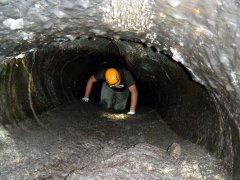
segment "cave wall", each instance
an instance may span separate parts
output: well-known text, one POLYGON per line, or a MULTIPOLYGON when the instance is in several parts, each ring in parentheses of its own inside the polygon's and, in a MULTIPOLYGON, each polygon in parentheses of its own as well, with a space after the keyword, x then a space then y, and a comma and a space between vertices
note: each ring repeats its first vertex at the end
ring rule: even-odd
MULTIPOLYGON (((31 88, 31 76, 28 76, 31 64, 25 74, 20 75, 14 70, 14 74, 10 74, 17 65, 7 65, 6 61, 11 60, 24 51, 36 51, 31 48, 37 48, 46 47, 50 44, 55 43, 60 45, 64 42, 72 42, 80 37, 84 37, 105 36, 116 40, 123 39, 127 39, 132 41, 145 43, 149 47, 153 46, 159 51, 163 51, 171 55, 174 60, 181 63, 188 71, 191 75, 192 79, 204 86, 213 99, 218 115, 218 124, 215 128, 219 135, 215 137, 217 143, 215 153, 224 160, 228 167, 232 169, 235 177, 239 177, 240 131, 239 133, 240 121, 240 95, 239 82, 240 78, 239 53, 240 42, 239 38, 240 34, 240 14, 239 10, 240 4, 238 0, 212 1, 200 1, 190 2, 186 0, 142 0, 138 1, 128 0, 115 1, 97 0, 92 1, 80 0, 63 1, 65 0, 51 1, 44 0, 38 1, 32 1, 0 0, 0 20, 2 24, 0 28, 0 36, 1 40, 0 49, 0 56, 1 66, 9 66, 6 71, 1 68, 1 80, 5 82, 8 86, 0 88, 8 88, 6 92, 10 91, 12 86, 20 82, 27 83, 31 88), (24 77, 30 78, 28 83, 24 77)), ((10 92, 16 95, 6 98, 1 102, 4 107, 12 108, 14 113, 17 109, 14 106, 15 96, 22 91, 10 92)), ((55 94, 49 89, 45 96, 55 102, 54 98, 55 94)), ((7 116, 14 116, 13 112, 7 116)))

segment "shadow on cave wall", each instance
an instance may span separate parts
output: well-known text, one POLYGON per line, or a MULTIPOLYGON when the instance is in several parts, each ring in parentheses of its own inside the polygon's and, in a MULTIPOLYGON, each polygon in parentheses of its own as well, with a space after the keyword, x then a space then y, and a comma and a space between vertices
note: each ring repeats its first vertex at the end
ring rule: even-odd
MULTIPOLYGON (((173 61, 170 56, 153 50, 158 56, 157 60, 147 56, 141 57, 137 54, 129 54, 121 49, 116 50, 115 45, 110 43, 107 51, 100 51, 86 47, 82 48, 74 47, 76 48, 63 48, 55 46, 27 53, 23 59, 13 59, 2 65, 0 79, 1 105, 2 124, 10 123, 15 124, 42 112, 47 111, 59 105, 76 99, 80 100, 84 93, 86 83, 91 74, 100 69, 110 54, 120 53, 123 63, 133 74, 136 80, 139 91, 139 106, 148 106, 156 109, 164 120, 179 134, 195 143, 200 144, 211 152, 223 159, 225 153, 217 153, 218 149, 222 149, 219 144, 216 137, 221 136, 220 132, 212 130, 219 128, 218 114, 214 102, 206 89, 193 81, 187 70, 181 65, 173 61)), ((95 84, 92 94, 92 98, 96 101, 99 101, 101 85, 101 82, 95 84)), ((136 44, 142 46, 142 51, 148 47, 141 44, 136 44)), ((225 162, 228 168, 231 172, 231 165, 225 162)), ((87 40, 92 42, 92 39, 87 40)))

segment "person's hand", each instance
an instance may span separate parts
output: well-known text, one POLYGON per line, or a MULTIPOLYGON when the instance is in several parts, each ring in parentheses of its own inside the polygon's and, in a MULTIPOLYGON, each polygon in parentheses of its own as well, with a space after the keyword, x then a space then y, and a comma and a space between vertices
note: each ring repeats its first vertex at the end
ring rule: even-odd
POLYGON ((135 114, 135 110, 134 109, 130 109, 130 111, 126 114, 130 115, 134 115, 135 114))
POLYGON ((85 102, 89 102, 89 97, 85 96, 81 99, 85 102))

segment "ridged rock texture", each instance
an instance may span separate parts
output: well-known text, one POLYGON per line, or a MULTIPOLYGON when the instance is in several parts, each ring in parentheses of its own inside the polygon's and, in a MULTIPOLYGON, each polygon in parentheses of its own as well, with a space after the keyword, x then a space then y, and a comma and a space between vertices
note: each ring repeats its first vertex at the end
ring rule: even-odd
POLYGON ((105 47, 112 41, 119 47, 120 53, 138 81, 140 91, 148 92, 141 101, 156 107, 161 115, 171 126, 179 134, 195 143, 202 145, 217 157, 223 160, 226 167, 235 179, 240 178, 240 87, 240 10, 240 0, 211 1, 203 0, 194 1, 180 0, 74 0, 28 0, 24 1, 10 0, 0 0, 0 36, 1 40, 0 47, 0 122, 14 124, 29 117, 38 117, 36 115, 82 95, 84 83, 89 75, 97 69, 107 51, 105 47))

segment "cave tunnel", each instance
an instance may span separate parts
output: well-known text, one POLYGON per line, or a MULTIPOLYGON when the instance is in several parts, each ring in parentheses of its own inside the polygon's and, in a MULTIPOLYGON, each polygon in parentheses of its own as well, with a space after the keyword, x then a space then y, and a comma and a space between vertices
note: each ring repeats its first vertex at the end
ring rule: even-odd
POLYGON ((2 23, 1 31, 0 70, 0 129, 0 153, 1 161, 0 176, 4 179, 33 178, 58 179, 106 179, 110 178, 145 179, 173 178, 178 179, 239 179, 240 158, 239 111, 240 100, 239 83, 239 54, 237 50, 240 45, 239 36, 239 1, 212 2, 208 7, 202 1, 188 6, 186 1, 116 1, 104 2, 75 0, 77 1, 56 1, 22 2, 0 1, 2 11, 0 15, 2 23), (139 96, 136 115, 130 116, 126 114, 129 107, 129 100, 124 113, 107 112, 99 106, 100 94, 102 82, 95 82, 88 104, 80 100, 84 95, 86 84, 89 77, 104 66, 104 62, 109 55, 117 59, 111 59, 111 63, 120 63, 132 73, 137 85, 139 96), (174 153, 169 152, 175 144, 174 153), (13 12, 8 11, 14 7, 13 12))

